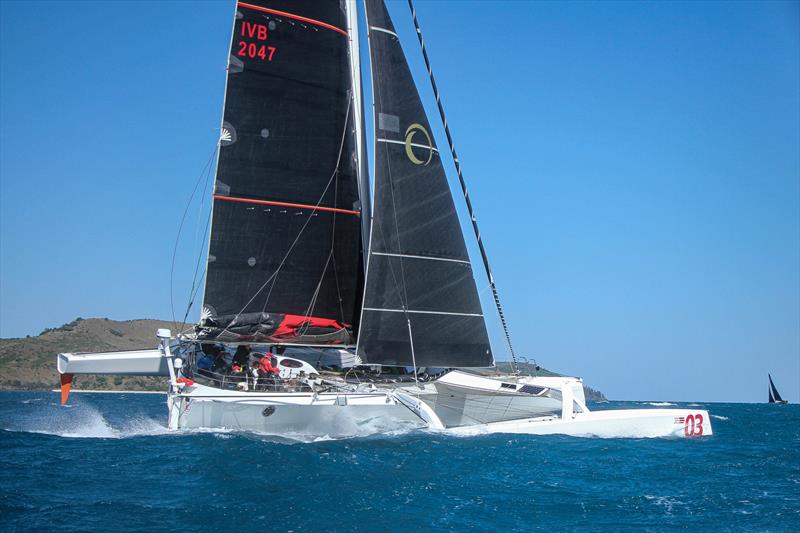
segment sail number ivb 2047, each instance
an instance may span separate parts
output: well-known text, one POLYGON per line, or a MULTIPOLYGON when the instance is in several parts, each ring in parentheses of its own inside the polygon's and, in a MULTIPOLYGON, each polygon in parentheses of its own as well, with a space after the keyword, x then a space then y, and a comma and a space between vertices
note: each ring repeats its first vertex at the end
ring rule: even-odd
POLYGON ((241 39, 238 43, 238 48, 237 55, 243 57, 265 61, 272 61, 276 48, 262 43, 268 39, 268 29, 266 25, 254 23, 246 21, 242 21, 240 32, 241 39))

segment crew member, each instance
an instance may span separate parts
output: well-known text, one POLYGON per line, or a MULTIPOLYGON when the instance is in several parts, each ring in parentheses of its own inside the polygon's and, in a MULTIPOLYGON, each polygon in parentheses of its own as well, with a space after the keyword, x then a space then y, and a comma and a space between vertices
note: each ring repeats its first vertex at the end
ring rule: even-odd
POLYGON ((272 358, 268 354, 264 354, 259 361, 257 367, 260 373, 268 374, 272 374, 276 376, 281 372, 277 365, 277 359, 272 358))
POLYGON ((242 368, 246 366, 248 362, 251 350, 249 346, 245 345, 241 345, 237 347, 237 348, 235 353, 233 357, 232 363, 242 368))

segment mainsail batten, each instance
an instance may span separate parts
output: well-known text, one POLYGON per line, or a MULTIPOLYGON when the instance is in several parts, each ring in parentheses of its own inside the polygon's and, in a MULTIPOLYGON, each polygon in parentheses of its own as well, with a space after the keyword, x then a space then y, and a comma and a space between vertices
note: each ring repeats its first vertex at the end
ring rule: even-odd
POLYGON ((291 342, 294 334, 299 342, 312 342, 316 336, 324 342, 349 342, 358 313, 362 268, 362 229, 354 121, 347 11, 342 1, 252 0, 238 3, 231 46, 219 159, 214 192, 213 215, 200 337, 212 339, 291 342), (286 324, 299 324, 296 330, 286 333, 286 324))
POLYGON ((382 0, 366 0, 366 7, 372 69, 375 129, 375 163, 373 216, 364 301, 358 341, 358 353, 366 363, 407 366, 490 366, 493 362, 486 328, 466 247, 453 200, 431 129, 392 22, 382 0))

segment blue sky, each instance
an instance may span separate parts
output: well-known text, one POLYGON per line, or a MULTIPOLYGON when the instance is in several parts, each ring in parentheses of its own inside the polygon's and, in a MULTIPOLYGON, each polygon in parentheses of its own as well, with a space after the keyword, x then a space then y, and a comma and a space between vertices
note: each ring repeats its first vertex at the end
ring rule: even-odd
MULTIPOLYGON (((417 9, 518 352, 554 370, 578 375, 613 398, 715 401, 765 401, 767 371, 790 401, 800 401, 800 15, 798 3, 641 3, 455 2, 417 1, 417 9)), ((174 240, 184 205, 218 138, 232 2, 1 2, 0 17, 0 336, 25 336, 79 317, 170 318, 169 271, 174 240)), ((437 117, 405 2, 388 3, 433 122, 437 117)), ((191 277, 193 250, 201 248, 192 217, 180 253, 175 299, 183 304, 191 277)))

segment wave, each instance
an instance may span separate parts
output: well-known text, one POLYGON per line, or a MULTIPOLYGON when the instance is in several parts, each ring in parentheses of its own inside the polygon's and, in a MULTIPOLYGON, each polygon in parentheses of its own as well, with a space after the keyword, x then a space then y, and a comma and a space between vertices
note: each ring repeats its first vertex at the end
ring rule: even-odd
POLYGON ((725 416, 720 415, 716 415, 712 414, 713 415, 709 415, 713 418, 726 421, 730 419, 729 418, 725 416))
POLYGON ((667 402, 643 402, 647 405, 655 406, 660 407, 673 406, 677 405, 675 403, 667 402))
POLYGON ((152 418, 141 416, 128 419, 119 424, 113 424, 108 421, 99 410, 92 406, 81 404, 74 404, 65 406, 45 406, 16 420, 12 420, 8 427, 2 428, 8 431, 13 431, 56 436, 66 438, 89 438, 116 439, 152 435, 161 435, 169 432, 165 426, 152 418), (65 407, 71 407, 70 412, 66 416, 61 410, 65 407))

